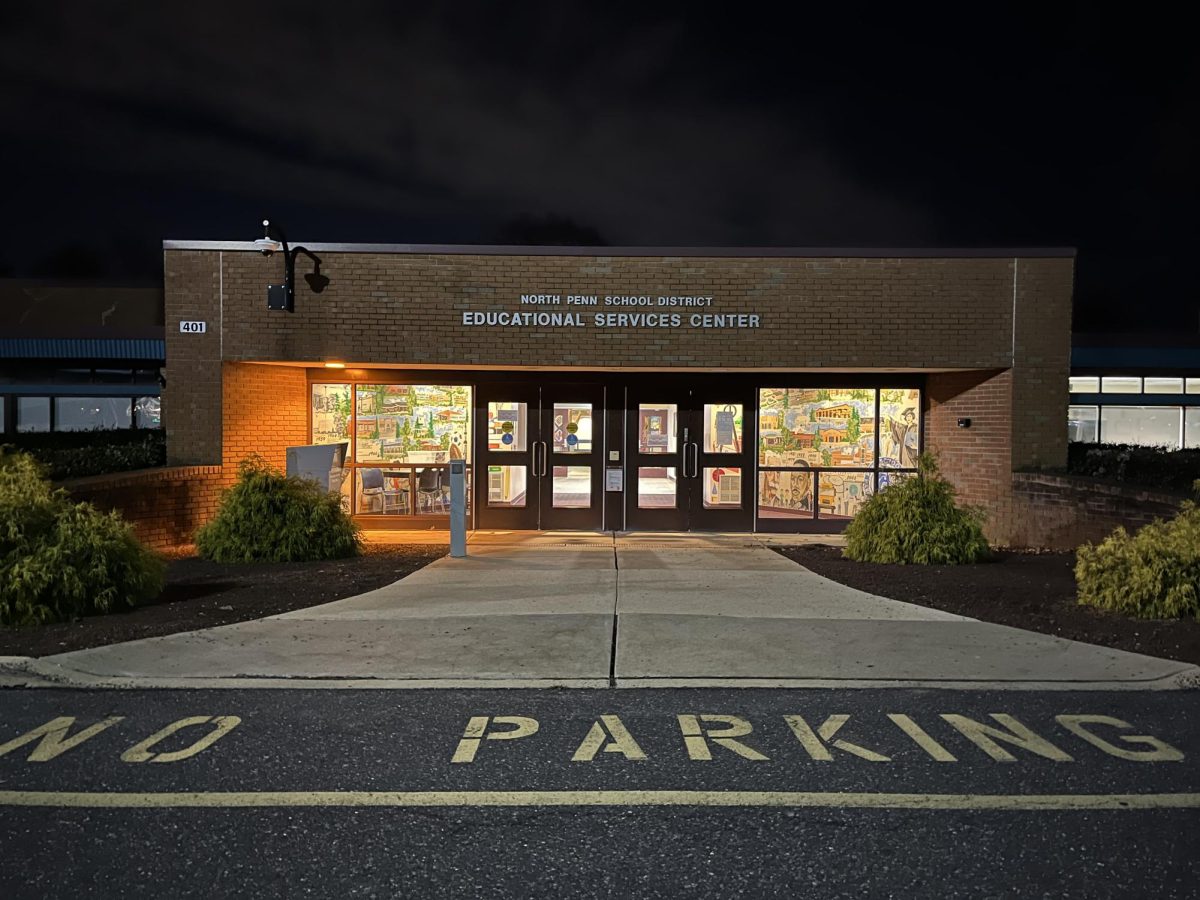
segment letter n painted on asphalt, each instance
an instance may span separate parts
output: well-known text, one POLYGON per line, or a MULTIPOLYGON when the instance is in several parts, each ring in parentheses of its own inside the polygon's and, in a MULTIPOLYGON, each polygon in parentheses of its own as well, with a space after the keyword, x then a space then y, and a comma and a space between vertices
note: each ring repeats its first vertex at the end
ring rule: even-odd
POLYGON ((723 715, 690 715, 682 714, 677 717, 689 757, 694 760, 712 760, 709 742, 729 750, 746 759, 757 761, 763 761, 769 758, 736 739, 749 734, 753 731, 751 723, 742 717, 723 715), (701 726, 700 722, 726 724, 727 728, 716 730, 701 726))
POLYGON ((537 720, 529 717, 515 716, 501 716, 495 717, 480 716, 471 717, 451 759, 452 763, 473 763, 481 740, 509 740, 527 737, 536 733, 540 727, 537 720), (492 731, 489 726, 489 721, 492 727, 499 725, 511 725, 512 729, 501 731, 492 731))
POLYGON ((75 721, 75 717, 59 717, 0 746, 0 756, 40 739, 38 746, 33 750, 28 758, 29 762, 45 762, 53 759, 115 724, 122 721, 124 717, 117 716, 105 719, 84 729, 74 736, 66 737, 68 731, 75 721))
POLYGON ((1184 753, 1151 735, 1120 735, 1118 739, 1127 744, 1148 746, 1153 749, 1145 750, 1133 750, 1115 745, 1084 728, 1085 724, 1105 725, 1120 729, 1129 729, 1134 727, 1126 722, 1112 717, 1101 715, 1059 715, 1055 718, 1061 725, 1084 740, 1106 753, 1125 760, 1146 762, 1163 761, 1180 761, 1184 759, 1184 753))
POLYGON ((1002 762, 1014 762, 1015 757, 995 741, 1002 741, 1054 761, 1073 761, 1072 757, 1036 734, 1012 716, 1000 712, 988 715, 1009 730, 999 729, 957 714, 941 714, 942 718, 986 753, 994 760, 1002 762))
POLYGON ((122 762, 139 763, 145 762, 166 763, 179 761, 192 757, 209 747, 242 722, 238 716, 195 716, 177 720, 124 752, 121 757, 122 762), (158 753, 150 752, 152 748, 172 735, 186 728, 211 723, 215 728, 186 747, 180 750, 158 753))
POLYGON ((594 722, 590 730, 573 756, 572 761, 592 761, 599 751, 619 753, 632 760, 645 760, 646 755, 617 715, 602 715, 599 721, 594 722))
POLYGON ((890 758, 858 745, 834 737, 850 716, 845 714, 829 715, 815 733, 801 715, 785 715, 785 720, 812 760, 829 761, 833 758, 825 744, 872 762, 889 762, 890 758))

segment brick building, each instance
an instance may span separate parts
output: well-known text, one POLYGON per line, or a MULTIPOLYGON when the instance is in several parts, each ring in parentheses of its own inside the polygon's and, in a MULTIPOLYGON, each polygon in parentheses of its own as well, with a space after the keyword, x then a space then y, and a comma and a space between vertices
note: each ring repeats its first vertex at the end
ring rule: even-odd
POLYGON ((294 312, 268 310, 268 285, 283 280, 282 255, 262 256, 251 242, 165 242, 167 367, 163 406, 171 465, 207 467, 217 485, 233 480, 239 460, 255 452, 282 466, 287 446, 345 442, 349 461, 342 492, 352 512, 368 526, 437 527, 446 525, 445 475, 450 459, 466 458, 471 480, 471 525, 480 528, 838 530, 870 494, 911 474, 921 450, 933 450, 964 500, 984 506, 992 539, 1004 542, 1022 526, 1014 505, 1013 470, 1065 464, 1073 250, 839 250, 572 248, 310 244, 329 283, 315 293, 310 260, 297 258, 294 312), (204 322, 205 331, 182 331, 180 322, 204 322), (821 439, 836 421, 837 446, 821 439))

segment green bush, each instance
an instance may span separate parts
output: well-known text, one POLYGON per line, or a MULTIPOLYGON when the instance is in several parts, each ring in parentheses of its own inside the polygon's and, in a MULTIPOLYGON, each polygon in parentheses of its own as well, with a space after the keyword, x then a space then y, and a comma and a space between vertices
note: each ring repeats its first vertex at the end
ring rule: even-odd
POLYGON ((954 486, 938 475, 937 463, 926 453, 919 461, 920 475, 902 480, 869 497, 846 530, 847 545, 844 554, 848 558, 862 562, 916 564, 959 564, 979 562, 989 557, 990 551, 982 530, 983 516, 977 509, 956 506, 954 486))
POLYGON ((1162 447, 1125 445, 1092 444, 1073 442, 1068 447, 1068 473, 1151 489, 1176 492, 1186 495, 1193 481, 1200 478, 1200 449, 1169 450, 1162 447))
POLYGON ((361 547, 357 527, 343 509, 339 497, 326 491, 313 481, 286 476, 256 455, 241 462, 238 481, 225 495, 215 518, 198 531, 196 541, 200 556, 220 562, 299 561, 340 558, 357 555, 361 547))
POLYGON ((46 476, 55 481, 73 478, 162 466, 166 462, 165 433, 159 429, 122 429, 68 432, 30 433, 12 435, 6 440, 16 449, 27 452, 44 465, 46 476))
MULTIPOLYGON (((1159 520, 1143 527, 1131 535, 1121 527, 1098 545, 1086 544, 1077 550, 1076 573, 1079 603, 1145 618, 1177 618, 1188 616, 1200 619, 1200 507, 1190 501, 1184 503, 1179 514, 1171 520, 1159 520)), ((1200 494, 1200 480, 1194 485, 1200 494)))
POLYGON ((40 624, 132 607, 155 597, 161 592, 165 570, 164 562, 137 541, 130 526, 116 512, 102 513, 89 504, 73 502, 64 490, 53 488, 40 465, 30 455, 0 447, 0 623, 8 625, 40 624))

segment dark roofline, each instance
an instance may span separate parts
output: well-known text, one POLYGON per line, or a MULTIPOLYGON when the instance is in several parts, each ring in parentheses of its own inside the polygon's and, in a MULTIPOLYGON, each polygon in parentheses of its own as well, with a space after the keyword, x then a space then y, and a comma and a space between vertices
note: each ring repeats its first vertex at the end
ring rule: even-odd
MULTIPOLYGON (((776 258, 1075 258, 1077 249, 1068 247, 1012 248, 845 248, 725 247, 536 246, 514 245, 352 243, 293 242, 316 252, 436 255, 632 257, 776 258)), ((163 250, 198 250, 244 252, 257 252, 253 241, 207 241, 163 240, 163 250)))

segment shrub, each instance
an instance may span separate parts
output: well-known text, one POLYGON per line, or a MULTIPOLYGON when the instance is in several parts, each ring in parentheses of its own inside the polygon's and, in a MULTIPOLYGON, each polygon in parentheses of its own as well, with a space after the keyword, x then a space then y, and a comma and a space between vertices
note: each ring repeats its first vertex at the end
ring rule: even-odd
POLYGON ((58 480, 161 466, 165 463, 165 435, 161 429, 124 429, 68 432, 32 433, 12 435, 7 440, 17 449, 27 452, 44 465, 47 478, 58 480))
MULTIPOLYGON (((1144 618, 1176 618, 1189 616, 1200 619, 1200 507, 1189 501, 1184 503, 1179 514, 1171 520, 1156 520, 1131 535, 1121 527, 1098 545, 1086 544, 1078 549, 1075 573, 1080 603, 1144 618)), ((1200 480, 1194 487, 1200 494, 1200 480)))
POLYGON ((64 490, 53 488, 40 465, 27 454, 0 448, 0 623, 8 625, 39 624, 132 607, 154 598, 161 592, 165 569, 164 562, 137 541, 130 526, 116 512, 102 513, 87 503, 74 503, 64 490))
POLYGON ((1186 495, 1193 481, 1200 478, 1200 449, 1169 450, 1165 448, 1129 445, 1090 444, 1074 442, 1069 445, 1067 473, 1147 488, 1181 493, 1186 495))
POLYGON ((982 530, 983 516, 977 509, 956 506, 954 487, 939 475, 935 460, 926 453, 919 461, 919 474, 892 485, 870 497, 846 529, 847 545, 844 556, 862 562, 917 564, 958 564, 979 562, 989 557, 990 551, 982 530))
POLYGON ((314 481, 286 476, 256 455, 241 462, 238 481, 225 495, 215 518, 198 531, 196 541, 200 555, 218 562, 301 561, 339 558, 357 555, 361 546, 357 527, 343 509, 339 497, 326 491, 314 481))

